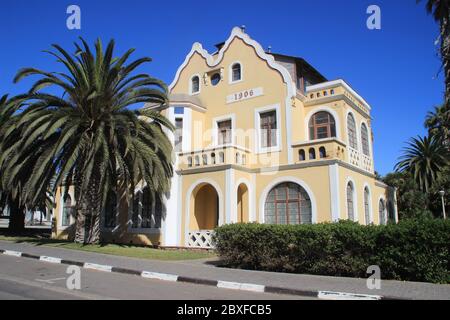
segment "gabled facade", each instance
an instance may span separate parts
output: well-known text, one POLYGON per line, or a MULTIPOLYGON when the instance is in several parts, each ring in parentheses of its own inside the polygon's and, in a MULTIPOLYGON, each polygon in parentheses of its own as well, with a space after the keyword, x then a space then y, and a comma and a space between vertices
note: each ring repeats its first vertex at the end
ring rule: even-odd
MULTIPOLYGON (((349 219, 364 224, 380 224, 397 219, 395 195, 386 185, 376 180, 374 171, 370 105, 343 80, 329 81, 303 59, 267 52, 240 28, 234 28, 228 40, 218 46, 218 51, 210 55, 198 42, 194 44, 170 86, 171 106, 164 112, 177 128, 173 134, 169 133, 176 151, 176 173, 172 182, 172 189, 164 203, 151 203, 140 194, 133 205, 117 199, 115 208, 105 215, 105 231, 113 241, 184 247, 209 247, 211 230, 220 224, 243 222, 290 224, 327 222, 349 219)), ((56 209, 58 221, 66 221, 64 202, 61 198, 56 209)), ((65 235, 60 222, 56 236, 65 235)))

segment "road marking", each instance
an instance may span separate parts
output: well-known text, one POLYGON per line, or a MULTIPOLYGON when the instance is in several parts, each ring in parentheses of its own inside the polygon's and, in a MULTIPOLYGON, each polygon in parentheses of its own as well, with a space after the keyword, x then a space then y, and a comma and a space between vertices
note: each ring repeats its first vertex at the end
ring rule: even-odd
POLYGON ((252 284, 244 283, 233 282, 223 281, 218 281, 217 287, 220 288, 236 290, 250 291, 255 292, 262 292, 262 294, 265 290, 265 286, 263 285, 252 284))
POLYGON ((178 276, 169 274, 158 273, 154 272, 143 271, 141 274, 141 277, 145 278, 154 279, 165 281, 170 281, 175 282, 178 280, 178 276))
POLYGON ((332 300, 381 300, 381 296, 375 295, 358 294, 341 292, 321 291, 319 291, 318 296, 319 299, 332 300))
POLYGON ((46 279, 48 280, 42 279, 35 279, 35 281, 42 282, 50 284, 54 284, 56 280, 57 281, 66 280, 66 278, 56 278, 54 279, 46 279))
POLYGON ((45 256, 41 256, 39 260, 42 261, 50 263, 61 264, 61 259, 59 258, 45 256))
POLYGON ((106 272, 111 272, 112 270, 112 266, 103 265, 91 263, 84 263, 84 266, 82 266, 86 269, 89 269, 106 272))
POLYGON ((8 250, 5 250, 3 254, 10 256, 21 257, 22 255, 22 253, 20 252, 8 250))

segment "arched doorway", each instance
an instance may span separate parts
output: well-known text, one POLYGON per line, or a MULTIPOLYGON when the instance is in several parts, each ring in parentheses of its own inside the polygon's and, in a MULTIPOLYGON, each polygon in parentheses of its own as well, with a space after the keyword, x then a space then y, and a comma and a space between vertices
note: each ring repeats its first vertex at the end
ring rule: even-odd
POLYGON ((212 232, 219 224, 219 211, 220 201, 218 192, 214 186, 206 182, 200 184, 195 187, 191 194, 190 202, 189 219, 187 223, 188 233, 188 246, 193 247, 208 248, 212 248, 211 239, 212 232))
POLYGON ((237 222, 240 223, 245 223, 249 222, 249 192, 248 188, 246 184, 242 183, 243 184, 240 184, 237 190, 237 222))

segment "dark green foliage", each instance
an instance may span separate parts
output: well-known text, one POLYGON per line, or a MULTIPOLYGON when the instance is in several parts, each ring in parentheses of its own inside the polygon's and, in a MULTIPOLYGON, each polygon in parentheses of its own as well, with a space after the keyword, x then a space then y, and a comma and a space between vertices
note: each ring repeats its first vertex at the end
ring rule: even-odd
POLYGON ((300 225, 286 226, 282 225, 240 224, 227 225, 217 228, 214 235, 214 240, 218 254, 227 266, 248 269, 335 276, 368 277, 366 270, 370 265, 380 265, 383 279, 389 279, 443 283, 450 283, 449 253, 450 235, 450 222, 436 219, 419 219, 417 220, 405 220, 398 224, 391 224, 387 226, 363 226, 347 221, 334 224, 300 225))

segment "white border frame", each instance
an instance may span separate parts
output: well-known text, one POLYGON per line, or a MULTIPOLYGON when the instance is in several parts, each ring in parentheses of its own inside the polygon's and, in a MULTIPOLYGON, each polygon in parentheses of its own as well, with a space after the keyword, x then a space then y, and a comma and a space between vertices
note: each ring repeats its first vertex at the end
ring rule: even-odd
POLYGON ((358 126, 357 118, 352 110, 348 109, 346 113, 345 122, 345 131, 347 146, 355 150, 356 150, 362 154, 362 147, 360 135, 360 126, 358 126), (356 148, 353 148, 350 144, 349 138, 348 119, 350 114, 351 114, 354 120, 356 137, 356 148))
POLYGON ((367 121, 364 119, 359 122, 359 126, 358 130, 360 135, 360 139, 361 151, 360 149, 361 154, 370 158, 371 159, 373 159, 373 148, 372 143, 371 130, 369 130, 369 127, 367 121), (363 124, 366 126, 368 134, 368 139, 369 155, 365 155, 363 151, 362 136, 362 128, 363 124))
POLYGON ((218 196, 219 206, 219 216, 218 218, 219 226, 223 225, 224 213, 223 193, 218 183, 214 180, 207 178, 203 179, 200 179, 194 182, 189 188, 186 194, 184 204, 186 207, 185 215, 185 220, 184 233, 185 231, 184 240, 184 245, 188 248, 189 238, 190 216, 190 205, 191 197, 193 192, 199 185, 204 184, 210 184, 216 191, 218 196))
POLYGON ((369 184, 366 182, 365 181, 363 188, 363 201, 364 215, 364 219, 365 225, 369 225, 373 223, 374 223, 373 212, 372 192, 372 191, 369 184), (365 193, 366 187, 369 192, 369 221, 365 221, 365 193))
POLYGON ((190 77, 189 84, 189 95, 191 96, 195 96, 200 94, 201 93, 202 85, 202 76, 201 78, 200 74, 194 74, 190 77), (195 92, 193 92, 193 88, 192 84, 194 77, 198 77, 199 81, 199 91, 195 92))
MULTIPOLYGON (((136 234, 153 235, 162 234, 164 218, 161 213, 161 217, 160 228, 143 228, 141 227, 137 228, 133 228, 134 201, 130 199, 128 207, 128 213, 127 232, 131 234, 136 234)), ((141 186, 134 188, 134 196, 138 192, 143 190, 147 185, 141 183, 141 186)), ((155 219, 155 202, 152 202, 152 218, 155 219)), ((142 216, 142 205, 139 213, 140 219, 142 219, 141 214, 142 216)), ((167 211, 167 205, 164 200, 162 205, 165 206, 167 211)), ((142 202, 142 197, 140 197, 139 201, 142 202)))
POLYGON ((236 84, 244 81, 244 75, 243 64, 239 61, 235 61, 230 64, 228 69, 229 77, 228 77, 229 79, 228 84, 233 85, 231 84, 236 84), (241 69, 241 79, 239 80, 233 81, 233 71, 232 69, 234 65, 239 64, 241 69))
POLYGON ((310 198, 311 203, 312 219, 312 224, 317 224, 317 205, 316 200, 311 188, 304 181, 292 176, 283 176, 285 177, 280 177, 274 180, 266 186, 261 194, 260 198, 259 211, 260 209, 259 215, 260 223, 265 223, 265 201, 269 193, 273 188, 282 183, 294 183, 300 185, 308 194, 310 198))
POLYGON ((305 120, 305 141, 312 141, 325 140, 323 139, 316 139, 318 140, 311 139, 309 131, 309 123, 312 116, 317 113, 320 112, 324 111, 329 113, 334 117, 336 129, 336 137, 330 137, 343 141, 341 137, 341 125, 339 116, 336 111, 331 108, 332 107, 325 106, 321 106, 313 109, 306 115, 305 120))
POLYGON ((278 152, 282 151, 282 133, 281 126, 282 128, 281 115, 281 109, 280 104, 274 104, 276 105, 271 105, 254 109, 254 113, 255 143, 255 154, 267 153, 271 153, 278 152), (277 146, 269 147, 265 148, 261 147, 261 136, 260 115, 263 113, 269 112, 272 111, 276 111, 277 127, 276 132, 277 142, 277 146))
POLYGON ((213 118, 212 123, 213 133, 213 144, 215 147, 219 147, 231 145, 235 145, 236 139, 235 133, 236 129, 236 115, 234 112, 233 114, 229 114, 218 117, 213 118), (219 145, 218 136, 218 124, 219 122, 228 121, 226 120, 231 120, 231 142, 229 143, 219 145))
POLYGON ((345 200, 345 210, 346 208, 345 215, 346 219, 354 222, 359 222, 358 202, 357 199, 357 186, 353 178, 349 176, 348 176, 346 180, 345 189, 344 188, 345 200), (351 220, 350 219, 348 215, 347 187, 349 183, 351 183, 353 187, 353 195, 352 193, 353 199, 354 218, 355 219, 351 220))
POLYGON ((387 225, 388 221, 387 203, 386 197, 384 195, 380 195, 377 202, 377 211, 378 221, 378 225, 387 225), (380 200, 383 200, 384 204, 384 210, 383 214, 384 216, 385 224, 381 224, 381 222, 379 214, 379 208, 380 200))

